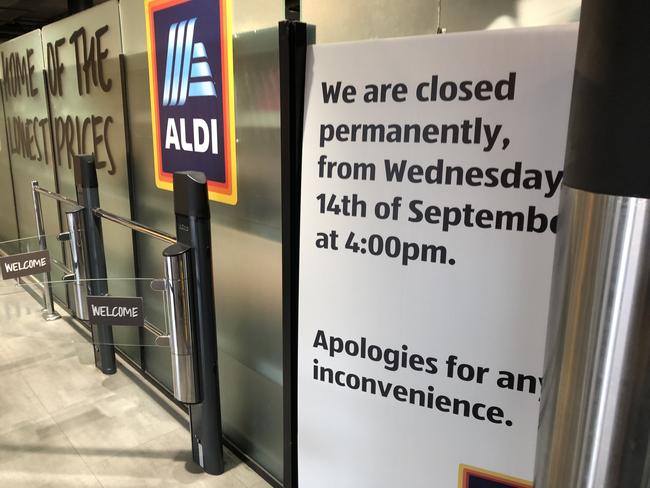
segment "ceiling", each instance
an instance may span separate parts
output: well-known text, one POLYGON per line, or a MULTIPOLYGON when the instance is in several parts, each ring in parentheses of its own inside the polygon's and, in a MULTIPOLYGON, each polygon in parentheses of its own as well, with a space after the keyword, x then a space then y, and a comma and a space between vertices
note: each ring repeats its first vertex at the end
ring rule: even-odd
POLYGON ((0 42, 19 36, 30 31, 41 27, 59 19, 93 5, 93 0, 0 0, 0 42))

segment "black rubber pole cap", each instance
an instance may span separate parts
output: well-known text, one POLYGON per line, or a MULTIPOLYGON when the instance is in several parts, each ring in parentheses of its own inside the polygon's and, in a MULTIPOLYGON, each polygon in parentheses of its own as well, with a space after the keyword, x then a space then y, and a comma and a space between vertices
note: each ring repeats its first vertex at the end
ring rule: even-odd
POLYGON ((97 173, 94 155, 73 155, 74 169, 74 177, 76 187, 89 188, 98 188, 97 173))
POLYGON ((564 182, 571 187, 595 193, 633 197, 650 198, 650 87, 648 75, 650 64, 650 2, 646 0, 629 0, 621 3, 608 0, 592 0, 582 3, 580 26, 565 163, 564 182))
POLYGON ((181 255, 187 252, 192 248, 184 244, 180 243, 176 243, 171 245, 164 249, 162 253, 164 257, 172 257, 181 255))
POLYGON ((207 219, 210 218, 209 202, 208 195, 207 180, 204 173, 196 171, 175 172, 173 176, 174 200, 174 210, 177 215, 207 219))

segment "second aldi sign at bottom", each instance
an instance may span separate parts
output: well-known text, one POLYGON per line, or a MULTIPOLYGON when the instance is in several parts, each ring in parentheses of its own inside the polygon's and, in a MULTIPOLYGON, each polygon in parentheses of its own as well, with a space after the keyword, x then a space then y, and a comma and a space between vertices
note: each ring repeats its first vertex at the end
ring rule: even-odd
POLYGON ((510 477, 468 466, 461 466, 459 470, 459 488, 532 488, 532 483, 510 477))

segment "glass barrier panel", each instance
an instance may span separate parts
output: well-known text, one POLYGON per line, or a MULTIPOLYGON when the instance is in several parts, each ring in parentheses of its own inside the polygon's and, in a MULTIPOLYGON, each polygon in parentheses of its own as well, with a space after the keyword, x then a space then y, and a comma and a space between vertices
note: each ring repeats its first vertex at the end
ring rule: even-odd
POLYGON ((110 298, 105 302, 95 303, 95 309, 85 306, 86 314, 95 313, 92 323, 104 320, 112 326, 113 340, 94 344, 109 344, 123 349, 128 347, 169 349, 169 330, 165 302, 165 289, 170 283, 163 278, 117 278, 101 279, 35 281, 32 277, 23 277, 16 279, 0 280, 0 328, 11 329, 11 336, 27 335, 47 338, 51 347, 57 344, 84 343, 91 342, 91 319, 82 320, 76 316, 74 299, 75 293, 71 288, 79 284, 85 289, 93 282, 104 281, 109 289, 150 289, 152 293, 147 294, 146 298, 135 295, 122 295, 110 293, 104 297, 91 297, 91 303, 95 299, 110 298), (43 285, 49 285, 66 287, 71 298, 71 309, 69 313, 59 308, 62 318, 54 321, 44 321, 41 300, 43 285), (151 315, 149 310, 157 310, 163 312, 163 319, 156 313, 151 315), (129 338, 134 335, 139 338, 135 345, 129 338))
MULTIPOLYGON (((25 295, 30 301, 29 309, 34 320, 40 319, 40 315, 34 311, 45 311, 45 285, 49 286, 54 303, 65 309, 72 316, 77 316, 76 305, 76 288, 72 267, 71 241, 57 233, 40 237, 34 236, 0 242, 0 249, 7 255, 20 259, 20 254, 41 251, 43 240, 49 253, 50 268, 47 275, 43 272, 36 272, 18 279, 0 280, 0 301, 19 299, 19 303, 25 303, 20 294, 25 295)), ((141 366, 146 359, 157 358, 159 362, 170 364, 169 349, 165 342, 161 342, 159 336, 168 334, 163 293, 152 289, 151 284, 154 278, 142 278, 120 277, 116 269, 107 269, 107 279, 103 280, 84 279, 81 284, 84 291, 92 281, 103 281, 110 297, 142 297, 142 314, 146 326, 140 327, 117 325, 112 326, 112 344, 141 366)), ((50 340, 67 343, 88 342, 88 337, 66 333, 62 338, 56 335, 60 327, 56 327, 50 340)), ((160 266, 156 269, 152 269, 152 274, 162 273, 163 263, 162 251, 168 244, 156 241, 160 245, 157 253, 160 266)), ((171 376, 161 379, 164 385, 171 389, 171 376)), ((47 326, 65 324, 66 321, 55 320, 47 326)), ((8 320, 12 312, 12 307, 0 320, 8 320)), ((26 315, 25 306, 21 314, 26 315)), ((83 235, 79 239, 84 242, 83 235)), ((87 320, 83 322, 89 327, 87 320)), ((43 313, 43 319, 48 314, 43 313)))

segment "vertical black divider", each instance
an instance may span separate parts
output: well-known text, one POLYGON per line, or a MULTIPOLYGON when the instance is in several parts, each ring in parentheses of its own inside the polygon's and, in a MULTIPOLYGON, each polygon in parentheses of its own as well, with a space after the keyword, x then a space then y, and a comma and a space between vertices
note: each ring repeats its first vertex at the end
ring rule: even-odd
MULTIPOLYGON (((108 287, 101 218, 94 214, 93 210, 100 207, 97 174, 94 155, 74 155, 74 177, 78 203, 84 208, 83 215, 88 253, 88 267, 89 289, 90 295, 101 296, 108 295, 108 287)), ((115 350, 112 330, 111 326, 92 325, 92 333, 96 367, 106 374, 114 374, 116 370, 115 350)))
POLYGON ((302 147, 306 57, 307 45, 314 42, 315 28, 299 21, 287 20, 279 23, 280 86, 281 108, 281 180, 282 202, 282 247, 283 367, 284 409, 283 415, 284 431, 284 488, 296 488, 298 483, 297 456, 297 353, 298 313, 299 253, 300 198, 302 147))

